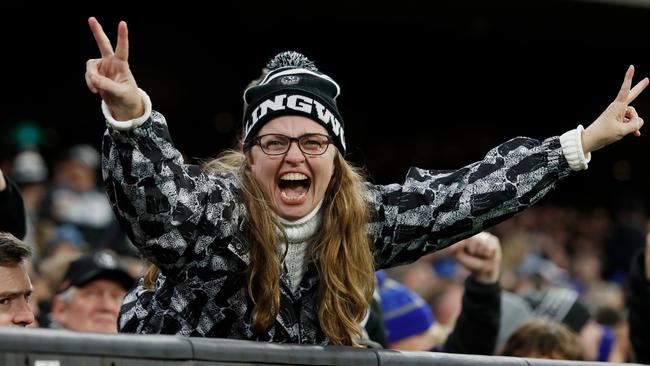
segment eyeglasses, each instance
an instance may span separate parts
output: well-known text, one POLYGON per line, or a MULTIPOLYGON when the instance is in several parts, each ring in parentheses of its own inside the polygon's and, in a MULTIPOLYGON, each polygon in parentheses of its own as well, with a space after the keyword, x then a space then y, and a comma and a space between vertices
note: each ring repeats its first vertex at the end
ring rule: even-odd
POLYGON ((302 152, 308 155, 321 155, 325 153, 331 142, 331 137, 326 135, 313 133, 315 134, 307 134, 297 137, 291 137, 280 134, 267 134, 258 136, 252 140, 249 146, 256 145, 260 146, 263 152, 268 155, 281 155, 288 152, 292 143, 295 141, 302 152))

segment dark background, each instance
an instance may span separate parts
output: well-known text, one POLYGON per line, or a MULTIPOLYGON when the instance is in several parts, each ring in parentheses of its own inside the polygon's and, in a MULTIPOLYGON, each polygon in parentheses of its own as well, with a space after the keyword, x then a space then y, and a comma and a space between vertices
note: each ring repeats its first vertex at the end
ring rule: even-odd
MULTIPOLYGON (((2 40, 2 66, 0 120, 3 139, 0 158, 7 159, 16 151, 11 139, 16 124, 30 119, 45 129, 42 150, 50 164, 65 147, 84 141, 99 147, 104 127, 98 97, 87 90, 83 77, 86 59, 100 56, 87 25, 88 16, 96 16, 113 42, 118 20, 129 22, 131 68, 140 86, 150 94, 155 109, 165 114, 177 147, 191 158, 209 158, 231 145, 240 126, 242 90, 276 52, 291 49, 304 53, 342 86, 339 106, 345 121, 350 161, 366 166, 375 183, 400 182, 409 166, 452 170, 481 158, 489 149, 514 136, 523 135, 541 139, 563 133, 581 123, 586 127, 614 99, 629 63, 637 66, 636 82, 650 73, 650 8, 574 1, 501 1, 451 2, 410 0, 391 2, 245 2, 199 6, 190 2, 163 9, 154 7, 147 12, 96 10, 71 14, 59 9, 41 9, 37 15, 26 8, 4 8, 0 17, 2 40)), ((650 129, 640 138, 629 137, 594 154, 590 168, 567 179, 547 200, 581 205, 616 204, 623 194, 646 204, 649 200, 648 154, 650 129)), ((650 90, 633 103, 643 117, 650 116, 650 90)))

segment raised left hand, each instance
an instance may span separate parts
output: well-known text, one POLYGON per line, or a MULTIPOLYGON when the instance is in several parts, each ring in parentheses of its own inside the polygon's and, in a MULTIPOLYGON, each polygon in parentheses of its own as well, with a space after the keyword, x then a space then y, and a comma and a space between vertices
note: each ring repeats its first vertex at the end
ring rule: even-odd
POLYGON ((616 98, 597 119, 582 132, 582 144, 584 153, 586 154, 599 149, 621 139, 628 134, 633 134, 637 137, 641 135, 640 130, 643 124, 643 119, 639 117, 634 107, 629 106, 642 91, 648 86, 649 82, 647 77, 643 79, 631 88, 632 80, 634 73, 634 66, 631 65, 626 72, 624 80, 620 90, 616 98))

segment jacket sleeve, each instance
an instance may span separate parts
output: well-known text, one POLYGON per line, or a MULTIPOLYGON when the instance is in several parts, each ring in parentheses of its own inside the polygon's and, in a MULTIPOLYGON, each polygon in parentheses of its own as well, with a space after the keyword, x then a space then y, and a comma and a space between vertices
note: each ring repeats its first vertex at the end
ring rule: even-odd
POLYGON ((451 353, 490 355, 494 354, 500 322, 501 306, 500 287, 498 283, 492 284, 481 284, 469 276, 465 282, 465 290, 462 301, 462 308, 453 330, 443 345, 441 351, 451 353))
POLYGON ((650 282, 646 277, 644 265, 644 259, 645 251, 641 250, 635 256, 632 263, 629 280, 630 290, 627 294, 627 303, 629 310, 629 337, 636 356, 636 362, 650 365, 650 282))
POLYGON ((563 154, 559 137, 554 137, 542 141, 520 137, 508 141, 491 150, 483 160, 454 171, 440 171, 411 168, 403 185, 369 186, 368 198, 374 216, 369 226, 370 236, 374 243, 375 262, 378 269, 413 262, 423 255, 438 250, 496 224, 510 217, 533 204, 550 191, 558 181, 567 176, 571 170, 563 154))
POLYGON ((0 192, 0 231, 5 231, 10 233, 19 239, 24 239, 26 232, 26 220, 23 200, 19 190, 15 184, 9 177, 5 176, 6 186, 5 190, 0 192))
POLYGON ((146 258, 168 273, 175 273, 192 260, 209 258, 206 252, 217 237, 231 235, 236 226, 231 221, 234 212, 238 207, 233 196, 236 191, 233 179, 205 174, 198 166, 185 164, 181 155, 172 143, 164 116, 154 111, 142 125, 129 130, 119 131, 109 126, 104 136, 102 158, 103 175, 109 199, 120 224, 134 244, 146 258))

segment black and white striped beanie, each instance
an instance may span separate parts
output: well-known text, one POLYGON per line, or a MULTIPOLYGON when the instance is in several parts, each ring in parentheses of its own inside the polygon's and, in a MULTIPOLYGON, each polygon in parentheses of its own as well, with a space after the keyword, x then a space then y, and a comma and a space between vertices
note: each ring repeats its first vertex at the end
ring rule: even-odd
POLYGON ((245 110, 243 120, 244 134, 244 146, 248 146, 264 124, 277 117, 285 115, 299 115, 307 117, 324 126, 333 139, 334 144, 341 153, 345 153, 346 149, 343 120, 337 108, 336 99, 340 92, 340 86, 328 76, 318 71, 314 63, 298 52, 286 51, 277 55, 267 64, 268 74, 259 82, 245 90, 244 95, 245 110))

